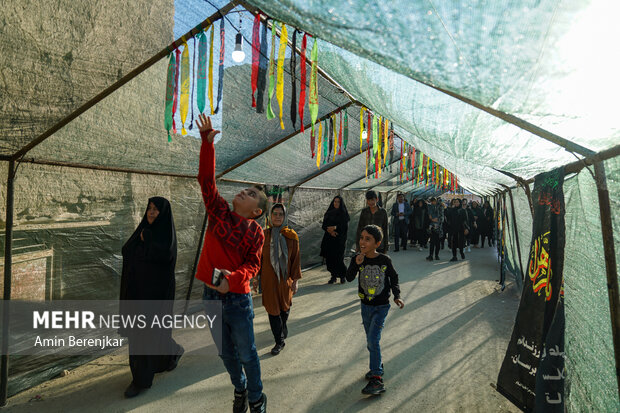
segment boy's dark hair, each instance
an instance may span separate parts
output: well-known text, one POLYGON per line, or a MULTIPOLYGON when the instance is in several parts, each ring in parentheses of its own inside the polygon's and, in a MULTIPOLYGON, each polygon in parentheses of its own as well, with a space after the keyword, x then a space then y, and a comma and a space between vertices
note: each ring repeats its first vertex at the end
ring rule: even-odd
POLYGON ((258 219, 262 217, 266 212, 267 206, 267 197, 264 188, 264 186, 260 185, 255 185, 253 186, 258 192, 258 206, 262 211, 262 213, 254 218, 254 219, 258 219))
POLYGON ((382 228, 376 225, 368 225, 364 227, 362 231, 365 231, 373 237, 377 243, 381 242, 383 238, 383 233, 382 228))
POLYGON ((376 192, 372 190, 370 190, 366 192, 366 199, 369 200, 374 199, 378 199, 378 196, 376 192))

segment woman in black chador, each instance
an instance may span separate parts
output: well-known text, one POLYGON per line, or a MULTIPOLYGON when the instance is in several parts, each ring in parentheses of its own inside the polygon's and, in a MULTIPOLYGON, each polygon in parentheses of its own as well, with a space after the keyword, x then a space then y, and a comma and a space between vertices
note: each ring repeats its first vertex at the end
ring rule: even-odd
POLYGON ((346 283, 345 277, 347 268, 344 263, 344 255, 346 246, 348 227, 348 223, 350 219, 349 215, 342 197, 338 195, 332 201, 324 216, 322 226, 325 233, 322 240, 320 255, 325 258, 328 272, 332 275, 328 283, 333 284, 339 277, 342 283, 346 283))
POLYGON ((134 397, 146 388, 150 388, 155 373, 174 370, 184 350, 172 338, 172 329, 167 328, 150 329, 154 315, 172 314, 172 308, 175 292, 175 267, 177 255, 176 233, 169 201, 161 197, 149 198, 147 209, 138 227, 122 248, 123 264, 122 271, 120 297, 121 302, 120 311, 122 315, 142 314, 146 315, 146 328, 119 328, 120 334, 129 338, 129 361, 133 379, 130 385, 125 392, 125 397, 134 397), (157 300, 148 302, 124 301, 125 300, 157 300))

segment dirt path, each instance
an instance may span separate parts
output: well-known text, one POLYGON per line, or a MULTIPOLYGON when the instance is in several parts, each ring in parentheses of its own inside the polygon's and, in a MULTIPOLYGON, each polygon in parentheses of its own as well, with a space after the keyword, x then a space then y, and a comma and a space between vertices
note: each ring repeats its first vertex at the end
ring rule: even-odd
MULTIPOLYGON (((282 353, 274 358, 269 352, 274 343, 267 316, 257 299, 255 303, 255 332, 269 412, 278 412, 513 412, 519 411, 493 389, 511 331, 519 300, 514 286, 509 284, 504 292, 499 292, 496 281, 498 276, 496 259, 489 248, 466 253, 468 260, 450 263, 447 251, 442 251, 443 261, 424 261, 425 252, 410 250, 391 254, 400 278, 402 297, 407 305, 402 311, 392 304, 381 343, 385 367, 386 394, 368 398, 360 393, 365 383, 363 377, 368 368, 368 357, 357 295, 357 282, 344 285, 325 285, 329 275, 321 268, 307 272, 294 302, 289 322, 289 337, 282 353)), ((106 356, 71 371, 68 376, 53 380, 12 397, 5 412, 86 412, 223 412, 231 410, 233 388, 218 356, 192 355, 192 348, 199 346, 203 337, 192 330, 174 335, 188 350, 175 371, 157 375, 152 388, 134 399, 126 400, 121 394, 132 379, 125 354, 106 356)))

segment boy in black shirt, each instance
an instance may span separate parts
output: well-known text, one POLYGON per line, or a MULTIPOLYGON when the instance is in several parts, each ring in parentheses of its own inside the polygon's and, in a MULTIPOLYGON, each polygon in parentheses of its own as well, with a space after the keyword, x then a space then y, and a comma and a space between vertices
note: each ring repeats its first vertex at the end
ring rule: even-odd
POLYGON ((362 393, 376 395, 385 392, 383 381, 383 365, 381 359, 380 342, 381 334, 390 306, 390 289, 394 295, 394 301, 402 310, 404 303, 400 298, 400 291, 398 281, 398 276, 393 267, 389 256, 376 252, 383 238, 383 234, 381 228, 375 225, 368 225, 362 230, 359 242, 360 252, 350 263, 346 276, 347 281, 353 281, 359 272, 359 286, 358 294, 361 300, 361 314, 367 338, 367 347, 370 353, 370 370, 365 376, 370 382, 362 389, 362 393))

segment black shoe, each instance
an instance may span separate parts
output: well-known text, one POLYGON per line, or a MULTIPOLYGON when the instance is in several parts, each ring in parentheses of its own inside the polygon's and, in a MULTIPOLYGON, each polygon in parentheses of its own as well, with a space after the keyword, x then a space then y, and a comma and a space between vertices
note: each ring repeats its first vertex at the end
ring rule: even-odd
POLYGON ((435 260, 440 260, 439 256, 437 255, 435 255, 435 260))
POLYGON ((125 391, 123 395, 127 398, 132 398, 136 396, 141 393, 143 389, 135 385, 133 381, 131 383, 125 391))
POLYGON ((346 282, 346 278, 344 277, 343 276, 340 280, 341 284, 345 284, 346 282))
POLYGON ((179 345, 180 350, 179 351, 171 360, 167 369, 167 371, 171 371, 175 369, 176 368, 181 357, 184 353, 184 349, 183 346, 179 345))
POLYGON ((395 249, 394 252, 399 252, 399 249, 395 249))
POLYGON ((261 397, 262 398, 257 401, 258 402, 250 403, 250 412, 253 413, 266 413, 267 399, 266 395, 263 393, 261 397))
POLYGON ((336 278, 334 277, 332 277, 328 282, 328 284, 334 284, 336 282, 336 278))
POLYGON ((463 252, 460 253, 462 259, 465 259, 465 256, 463 252))
POLYGON ((285 342, 283 341, 280 343, 276 343, 276 345, 272 348, 271 353, 273 356, 280 354, 285 345, 285 342))
POLYGON ((451 260, 450 261, 450 262, 454 262, 458 261, 456 256, 453 256, 451 260))
POLYGON ((429 256, 426 257, 427 262, 428 261, 432 261, 433 259, 433 257, 429 255, 429 256))
POLYGON ((233 413, 246 413, 248 408, 248 394, 247 390, 245 390, 241 393, 240 393, 235 390, 234 395, 233 409, 233 413))
POLYGON ((405 246, 401 247, 404 249, 402 250, 407 250, 407 247, 405 246))
POLYGON ((385 392, 384 384, 382 378, 378 376, 373 376, 370 380, 368 384, 361 390, 363 394, 373 395, 377 395, 385 392))

